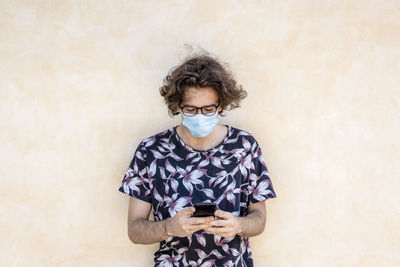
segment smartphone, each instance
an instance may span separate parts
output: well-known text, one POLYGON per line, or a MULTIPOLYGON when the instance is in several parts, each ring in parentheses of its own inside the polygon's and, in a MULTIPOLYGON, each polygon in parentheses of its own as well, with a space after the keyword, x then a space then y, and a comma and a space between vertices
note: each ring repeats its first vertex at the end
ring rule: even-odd
POLYGON ((196 210, 193 214, 192 217, 203 217, 214 216, 214 212, 216 211, 216 204, 209 203, 205 203, 203 204, 198 204, 194 205, 194 206, 196 210))

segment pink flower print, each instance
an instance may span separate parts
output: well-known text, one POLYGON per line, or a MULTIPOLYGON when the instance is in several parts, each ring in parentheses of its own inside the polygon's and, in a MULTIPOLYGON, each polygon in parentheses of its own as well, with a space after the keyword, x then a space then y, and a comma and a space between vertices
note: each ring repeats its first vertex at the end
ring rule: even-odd
POLYGON ((125 174, 123 181, 123 188, 125 193, 129 193, 129 188, 134 191, 136 191, 139 195, 141 190, 137 187, 140 185, 145 185, 146 180, 142 177, 145 175, 146 170, 145 168, 139 171, 136 160, 135 160, 134 164, 133 169, 129 168, 128 169, 125 174))
POLYGON ((178 161, 184 160, 182 158, 177 155, 176 154, 173 150, 175 149, 175 145, 171 142, 165 143, 167 142, 163 142, 162 141, 161 146, 157 146, 157 150, 152 149, 150 150, 154 157, 154 158, 162 160, 162 159, 171 157, 178 161), (162 153, 158 152, 161 151, 162 153), (162 154, 166 153, 165 154, 165 155, 162 154))
POLYGON ((156 259, 162 261, 156 266, 165 267, 174 267, 175 265, 174 263, 179 261, 182 257, 184 255, 178 254, 174 256, 172 256, 165 254, 164 254, 157 258, 159 259, 156 259))
POLYGON ((174 176, 177 171, 176 170, 170 163, 168 160, 168 158, 165 163, 165 168, 170 174, 170 176, 174 176))
MULTIPOLYGON (((229 127, 230 134, 218 148, 211 149, 205 153, 197 153, 181 146, 173 128, 158 135, 153 136, 142 141, 136 150, 135 155, 124 178, 122 185, 118 190, 151 202, 155 221, 159 221, 176 215, 181 209, 196 203, 216 203, 219 209, 230 212, 235 216, 245 216, 248 212, 248 205, 275 195, 262 154, 257 142, 249 133, 229 127)), ((204 230, 195 232, 184 238, 170 236, 160 243, 160 248, 155 255, 154 262, 156 266, 172 266, 213 267, 252 266, 251 252, 248 238, 236 236, 229 239, 216 235, 209 234, 204 230)))
POLYGON ((134 173, 134 171, 133 170, 129 168, 126 173, 125 176, 123 184, 123 188, 124 192, 128 194, 130 193, 130 189, 137 192, 139 195, 140 193, 140 191, 138 187, 137 186, 142 182, 138 179, 133 179, 134 173))
POLYGON ((218 259, 222 259, 224 256, 216 249, 215 249, 211 252, 210 256, 212 254, 216 256, 218 259))
POLYGON ((143 140, 143 143, 145 147, 148 147, 155 143, 156 140, 155 136, 153 136, 148 138, 147 138, 143 140))
POLYGON ((211 186, 211 184, 215 182, 214 187, 216 186, 223 181, 224 181, 228 174, 225 170, 223 170, 215 174, 215 176, 213 177, 207 176, 210 178, 209 181, 208 185, 211 186))
POLYGON ((186 157, 185 160, 188 160, 195 157, 196 156, 198 156, 198 153, 194 152, 189 153, 186 157))
POLYGON ((165 189, 166 194, 169 194, 170 184, 175 193, 177 192, 178 186, 179 184, 177 180, 173 178, 177 171, 176 170, 170 163, 167 158, 165 165, 165 170, 164 168, 160 166, 159 169, 161 178, 166 181, 162 183, 164 183, 165 189), (167 177, 166 170, 170 173, 169 174, 167 177))
POLYGON ((189 165, 185 170, 179 167, 177 167, 177 169, 183 179, 183 184, 185 188, 189 191, 189 195, 191 196, 193 192, 193 184, 201 184, 204 189, 204 184, 202 180, 200 179, 199 178, 206 174, 205 173, 204 170, 198 169, 194 170, 190 172, 190 170, 193 166, 194 165, 189 165))
POLYGON ((267 175, 269 175, 267 170, 263 170, 261 174, 250 173, 249 178, 251 182, 252 185, 256 186, 257 182, 259 179, 259 177, 265 176, 270 177, 267 175))
POLYGON ((241 254, 240 253, 236 248, 230 248, 231 253, 233 256, 237 256, 241 254))
MULTIPOLYGON (((239 140, 238 139, 241 135, 244 136, 249 136, 249 133, 248 133, 244 131, 239 131, 237 134, 236 138, 227 140, 226 143, 235 143, 239 140)), ((230 134, 233 132, 233 129, 231 129, 230 134)))
POLYGON ((262 180, 256 187, 255 183, 257 182, 252 182, 252 184, 249 189, 249 193, 253 195, 253 198, 259 201, 260 201, 264 200, 266 195, 271 194, 273 194, 271 190, 268 190, 268 188, 270 184, 268 180, 262 180))
POLYGON ((209 199, 213 199, 214 200, 215 198, 214 193, 212 189, 208 189, 206 188, 204 189, 199 189, 203 192, 204 192, 209 199))
POLYGON ((199 244, 201 244, 204 248, 206 245, 206 240, 203 234, 196 234, 195 232, 195 236, 199 244))
POLYGON ((233 240, 233 238, 222 238, 221 236, 215 235, 214 236, 214 242, 218 247, 222 247, 223 250, 228 254, 230 254, 229 246, 230 245, 226 244, 233 240))
POLYGON ((215 265, 215 263, 216 259, 213 259, 209 260, 201 264, 199 267, 210 267, 215 265))
POLYGON ((148 175, 149 179, 153 177, 155 175, 157 166, 156 163, 156 159, 154 159, 151 163, 148 169, 148 175))
POLYGON ((258 147, 256 155, 255 154, 254 158, 257 158, 261 164, 265 167, 266 167, 266 165, 262 152, 261 154, 261 149, 258 147))
POLYGON ((162 204, 164 202, 164 198, 160 195, 156 188, 154 188, 153 191, 153 197, 160 203, 158 204, 162 204))
POLYGON ((225 168, 221 165, 221 160, 217 157, 212 154, 208 155, 206 155, 206 158, 199 163, 199 168, 201 168, 210 164, 210 163, 215 166, 221 169, 225 168))
POLYGON ((244 178, 243 180, 244 182, 247 178, 248 169, 250 169, 252 164, 252 158, 251 154, 246 155, 248 156, 242 157, 240 158, 238 162, 238 167, 242 174, 244 178))
POLYGON ((192 198, 190 197, 180 197, 178 200, 177 198, 179 194, 177 193, 175 193, 171 196, 173 197, 165 196, 164 195, 165 206, 168 207, 169 212, 172 218, 175 214, 191 201, 192 198))
POLYGON ((224 192, 216 201, 217 204, 219 204, 222 200, 226 198, 234 207, 236 203, 235 193, 240 193, 240 188, 236 188, 236 183, 234 179, 232 179, 232 182, 226 187, 224 192))
POLYGON ((146 155, 141 153, 139 150, 135 153, 135 157, 140 160, 143 161, 145 161, 145 157, 146 155))
POLYGON ((203 250, 199 249, 195 249, 199 257, 197 261, 197 265, 195 266, 204 267, 209 267, 214 266, 216 259, 212 259, 205 261, 207 262, 202 263, 202 262, 204 259, 209 257, 212 253, 211 252, 208 256, 203 250))
POLYGON ((178 161, 184 160, 182 158, 178 156, 175 152, 175 148, 176 148, 175 144, 169 140, 166 142, 162 142, 161 144, 164 149, 169 153, 164 157, 166 158, 171 157, 178 161))

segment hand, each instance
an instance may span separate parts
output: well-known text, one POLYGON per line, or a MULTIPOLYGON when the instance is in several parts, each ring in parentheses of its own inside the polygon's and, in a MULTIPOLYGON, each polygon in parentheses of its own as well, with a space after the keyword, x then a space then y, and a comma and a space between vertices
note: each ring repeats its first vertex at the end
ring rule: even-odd
POLYGON ((167 234, 180 237, 185 237, 201 229, 210 227, 209 223, 215 219, 211 216, 207 217, 190 217, 195 211, 195 207, 186 207, 178 212, 175 216, 166 220, 166 226, 167 234))
POLYGON ((213 234, 227 238, 230 238, 242 232, 242 226, 240 217, 235 216, 231 213, 220 210, 216 210, 214 214, 218 219, 211 222, 209 224, 211 227, 204 229, 205 230, 210 233, 213 234))

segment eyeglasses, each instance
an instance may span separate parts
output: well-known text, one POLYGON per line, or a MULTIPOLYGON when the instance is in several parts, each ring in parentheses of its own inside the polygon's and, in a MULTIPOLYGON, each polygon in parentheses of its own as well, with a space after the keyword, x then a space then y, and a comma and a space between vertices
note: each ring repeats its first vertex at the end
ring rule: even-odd
POLYGON ((189 105, 179 106, 183 114, 187 116, 191 117, 196 115, 198 110, 201 110, 201 113, 207 116, 211 116, 215 114, 216 113, 219 106, 219 102, 218 105, 213 104, 211 105, 207 105, 200 107, 193 106, 189 105))

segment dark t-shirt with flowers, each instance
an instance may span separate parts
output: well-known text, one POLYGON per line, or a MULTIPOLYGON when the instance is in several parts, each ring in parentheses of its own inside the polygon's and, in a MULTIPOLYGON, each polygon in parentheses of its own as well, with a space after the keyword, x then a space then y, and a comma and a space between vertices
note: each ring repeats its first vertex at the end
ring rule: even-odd
MULTIPOLYGON (((226 124, 228 128, 228 134, 222 142, 213 148, 205 151, 197 150, 187 145, 179 138, 175 126, 162 132, 142 140, 138 146, 122 181, 119 191, 152 204, 153 213, 155 221, 159 221, 175 215, 180 209, 202 203, 217 203, 217 209, 230 212, 236 216, 246 216, 248 212, 248 206, 257 202, 276 197, 261 150, 257 142, 251 134, 226 124)), ((160 242, 160 247, 154 254, 154 262, 156 266, 253 266, 252 255, 248 238, 237 235, 233 238, 225 238, 200 230, 184 238, 171 236, 160 242)))

